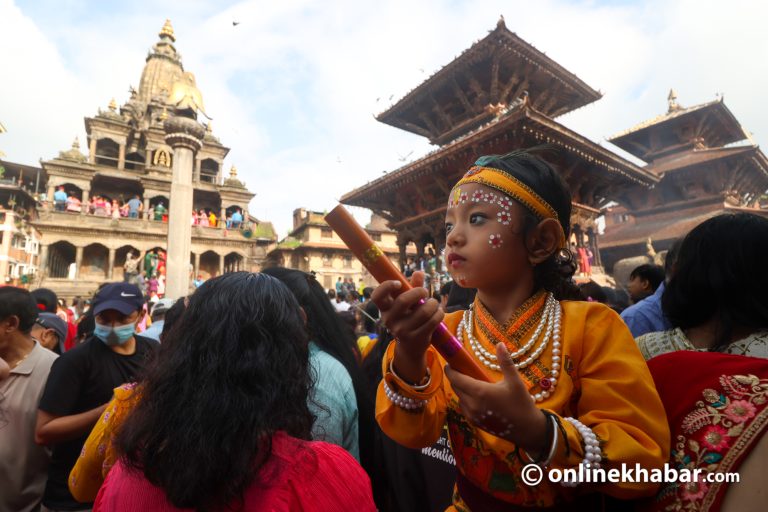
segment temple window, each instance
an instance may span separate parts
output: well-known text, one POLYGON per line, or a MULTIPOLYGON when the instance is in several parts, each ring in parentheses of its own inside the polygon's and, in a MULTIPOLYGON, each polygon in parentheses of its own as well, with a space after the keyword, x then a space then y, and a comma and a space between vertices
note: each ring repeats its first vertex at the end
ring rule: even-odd
POLYGON ((219 163, 212 159, 209 158, 202 160, 200 168, 200 181, 210 183, 216 183, 218 178, 219 170, 219 163))
POLYGON ((330 228, 321 228, 321 237, 324 238, 332 238, 333 236, 333 230, 330 228))
POLYGON ((107 138, 102 138, 97 141, 96 146, 96 164, 118 168, 119 151, 119 147, 118 143, 111 139, 107 138))
POLYGON ((145 162, 146 160, 143 154, 139 152, 133 152, 126 155, 125 164, 125 170, 143 170, 145 166, 145 162))
POLYGON ((75 246, 68 242, 64 241, 60 241, 51 245, 49 251, 48 261, 41 262, 41 266, 45 267, 47 264, 48 272, 48 276, 52 278, 67 278, 69 274, 69 269, 71 265, 75 263, 76 255, 76 251, 75 246))

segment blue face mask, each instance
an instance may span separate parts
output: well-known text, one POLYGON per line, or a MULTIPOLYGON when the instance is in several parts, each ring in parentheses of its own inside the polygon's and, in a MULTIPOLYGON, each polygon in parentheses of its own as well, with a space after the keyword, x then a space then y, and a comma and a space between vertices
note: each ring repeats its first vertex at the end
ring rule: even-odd
POLYGON ((110 346, 116 346, 125 344, 135 333, 135 323, 113 327, 96 322, 94 331, 94 335, 107 345, 110 346))

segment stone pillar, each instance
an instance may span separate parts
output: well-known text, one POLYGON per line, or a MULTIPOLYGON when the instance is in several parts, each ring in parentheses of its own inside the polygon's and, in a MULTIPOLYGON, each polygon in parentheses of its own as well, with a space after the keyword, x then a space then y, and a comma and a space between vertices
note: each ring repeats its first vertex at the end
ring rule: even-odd
POLYGON ((47 190, 47 198, 50 204, 53 205, 54 197, 53 197, 56 190, 56 189, 55 185, 51 184, 50 183, 50 179, 49 182, 47 190))
POLYGON ((201 159, 197 158, 195 162, 194 182, 198 184, 200 180, 201 168, 201 159))
POLYGON ((145 220, 149 219, 150 199, 145 197, 143 201, 143 217, 145 220))
POLYGON ((200 260, 200 254, 195 252, 194 257, 194 263, 193 278, 197 279, 196 278, 198 274, 199 276, 200 260))
POLYGON ((48 257, 49 245, 40 243, 40 253, 37 266, 38 266, 38 272, 48 275, 48 257))
POLYGON ((90 191, 84 189, 82 192, 81 205, 81 212, 79 212, 83 215, 87 214, 88 210, 89 192, 90 191))
POLYGON ((206 129, 194 119, 180 115, 174 115, 165 121, 164 127, 166 133, 165 140, 174 150, 172 181, 169 201, 166 273, 166 297, 176 299, 188 294, 190 285, 189 266, 189 257, 191 250, 191 239, 192 227, 190 221, 190 213, 193 207, 193 196, 192 177, 196 152, 200 149, 206 129))
POLYGON ((96 148, 97 141, 95 137, 91 137, 90 141, 89 142, 89 153, 88 162, 91 164, 95 164, 96 148))
POLYGON ((83 255, 84 248, 81 246, 76 247, 75 270, 75 279, 79 279, 80 275, 80 268, 82 263, 83 255))
MULTIPOLYGON (((106 277, 107 281, 113 280, 114 265, 115 261, 116 250, 110 247, 108 258, 108 268, 106 277)), ((120 280, 122 281, 122 277, 120 280)))
POLYGON ((219 226, 225 229, 226 227, 226 209, 227 208, 223 207, 220 210, 220 217, 219 215, 220 222, 219 226))
POLYGON ((125 160, 126 148, 125 144, 120 144, 119 146, 118 161, 118 169, 123 170, 125 167, 125 160))
POLYGON ((224 273, 224 264, 225 256, 223 255, 219 255, 219 274, 217 275, 223 275, 224 273))

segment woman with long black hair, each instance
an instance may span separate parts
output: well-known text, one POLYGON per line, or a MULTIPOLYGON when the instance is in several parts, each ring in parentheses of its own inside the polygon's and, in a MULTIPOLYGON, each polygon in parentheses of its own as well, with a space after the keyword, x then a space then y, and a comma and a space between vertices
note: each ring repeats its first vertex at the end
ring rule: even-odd
POLYGON ((311 383, 308 367, 308 345, 300 308, 292 293, 278 280, 263 274, 236 272, 208 280, 192 295, 187 310, 162 346, 156 364, 149 369, 141 390, 141 398, 117 436, 118 464, 111 470, 97 497, 94 510, 119 512, 137 510, 169 511, 187 508, 198 510, 374 510, 368 476, 347 452, 331 444, 309 441, 313 419, 306 402, 311 383))
POLYGON ((374 422, 373 417, 373 402, 367 398, 359 364, 360 356, 353 330, 348 327, 334 310, 323 288, 311 274, 296 270, 277 267, 264 269, 264 273, 280 280, 293 292, 306 315, 307 321, 306 325, 310 341, 310 363, 315 375, 315 382, 310 394, 309 408, 317 417, 312 430, 313 437, 342 446, 360 460, 366 469, 370 469, 374 422))

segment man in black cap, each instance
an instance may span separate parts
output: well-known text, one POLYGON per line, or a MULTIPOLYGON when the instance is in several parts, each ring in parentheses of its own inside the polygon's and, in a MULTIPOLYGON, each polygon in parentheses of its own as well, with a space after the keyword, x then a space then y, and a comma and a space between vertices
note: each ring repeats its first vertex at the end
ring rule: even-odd
POLYGON ((67 489, 69 475, 91 430, 113 395, 113 389, 124 383, 133 382, 156 348, 157 343, 135 334, 135 329, 143 314, 143 295, 137 286, 129 283, 112 283, 103 287, 94 298, 95 329, 92 336, 57 359, 52 368, 39 407, 35 438, 37 443, 53 446, 53 455, 42 505, 52 511, 68 511, 89 510, 93 504, 79 504, 67 489))
POLYGON ((31 331, 31 335, 35 340, 39 341, 41 345, 59 355, 64 352, 64 345, 68 332, 68 326, 66 322, 53 313, 45 312, 40 312, 38 317, 31 331))

